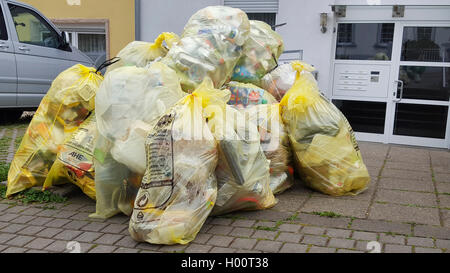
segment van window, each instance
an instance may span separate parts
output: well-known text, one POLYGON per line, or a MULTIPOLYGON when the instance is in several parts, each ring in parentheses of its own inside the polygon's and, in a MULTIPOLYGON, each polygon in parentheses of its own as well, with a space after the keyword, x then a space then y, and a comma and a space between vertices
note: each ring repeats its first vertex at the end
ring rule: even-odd
POLYGON ((6 26, 1 6, 0 7, 0 40, 8 40, 8 34, 7 36, 6 26))
POLYGON ((61 44, 59 36, 53 28, 40 16, 35 12, 31 10, 15 5, 9 4, 9 8, 11 12, 16 30, 18 36, 19 42, 29 44, 53 48, 59 48, 61 44))

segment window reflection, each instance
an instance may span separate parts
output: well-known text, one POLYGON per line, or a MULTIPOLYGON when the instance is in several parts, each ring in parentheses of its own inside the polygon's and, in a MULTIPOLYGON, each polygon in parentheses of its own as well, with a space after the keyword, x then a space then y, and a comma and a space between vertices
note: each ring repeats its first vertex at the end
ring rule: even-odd
POLYGON ((403 99, 417 99, 430 100, 449 101, 450 95, 450 68, 446 67, 435 67, 413 66, 400 66, 399 79, 404 82, 403 95, 403 99))
POLYGON ((385 125, 386 103, 382 102, 353 101, 348 100, 333 100, 333 102, 340 111, 345 115, 353 129, 356 132, 376 133, 383 134, 385 125))
POLYGON ((394 30, 394 23, 340 23, 338 26, 336 50, 336 59, 363 60, 391 60, 392 46, 394 30))
POLYGON ((401 60, 404 61, 416 61, 439 62, 450 62, 450 27, 404 27, 403 36, 401 60))

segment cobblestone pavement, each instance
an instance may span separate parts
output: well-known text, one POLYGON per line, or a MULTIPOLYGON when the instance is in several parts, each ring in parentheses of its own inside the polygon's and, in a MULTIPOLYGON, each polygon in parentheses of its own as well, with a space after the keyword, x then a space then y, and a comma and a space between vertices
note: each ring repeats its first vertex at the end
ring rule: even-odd
MULTIPOLYGON (((87 216, 95 210, 95 203, 80 192, 71 195, 66 203, 53 205, 49 208, 42 205, 20 205, 11 200, 0 200, 0 252, 64 252, 69 241, 80 242, 82 252, 230 252, 297 252, 301 253, 334 252, 340 253, 367 252, 368 242, 375 241, 379 243, 381 252, 450 252, 450 150, 431 149, 371 143, 360 143, 362 154, 372 178, 370 188, 358 196, 331 197, 309 190, 297 182, 293 188, 278 196, 279 202, 274 208, 261 211, 239 212, 219 217, 210 217, 194 241, 187 245, 162 246, 135 242, 128 234, 128 218, 122 214, 106 220, 91 219, 87 216), (334 218, 324 216, 323 212, 334 212, 334 218)), ((9 143, 0 147, 0 163, 10 161, 17 143, 16 139, 21 137, 27 126, 0 126, 0 143, 9 143)))

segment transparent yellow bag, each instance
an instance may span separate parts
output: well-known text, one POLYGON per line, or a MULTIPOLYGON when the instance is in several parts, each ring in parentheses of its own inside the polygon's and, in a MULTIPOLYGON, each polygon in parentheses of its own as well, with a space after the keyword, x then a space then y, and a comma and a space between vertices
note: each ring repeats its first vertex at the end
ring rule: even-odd
POLYGON ((182 87, 185 92, 192 92, 202 82, 205 77, 210 77, 216 88, 219 88, 229 79, 236 64, 242 53, 242 47, 247 38, 250 31, 250 24, 246 13, 239 9, 223 6, 211 6, 200 10, 191 17, 185 27, 180 42, 173 46, 165 57, 161 61, 165 63, 175 70, 180 78, 182 87))
POLYGON ((94 147, 97 131, 94 110, 90 116, 86 119, 68 140, 62 145, 55 161, 50 170, 44 183, 44 190, 54 185, 69 182, 78 186, 86 195, 92 199, 96 200, 95 185, 95 177, 93 157, 94 147))
POLYGON ((147 68, 140 68, 133 66, 120 67, 108 73, 97 94, 96 103, 96 118, 99 135, 95 150, 95 183, 97 195, 96 213, 90 216, 97 218, 107 218, 121 212, 127 215, 131 214, 135 197, 146 168, 145 142, 146 136, 151 128, 150 123, 164 113, 186 94, 181 89, 177 74, 167 66, 158 62, 154 62, 147 68))
POLYGON ((146 42, 142 41, 135 41, 131 42, 120 51, 117 56, 121 59, 117 62, 109 66, 107 70, 107 73, 112 71, 120 67, 124 66, 128 66, 145 67, 151 62, 155 60, 160 57, 164 57, 172 46, 179 41, 179 37, 175 33, 167 32, 163 32, 157 37, 153 43, 146 42), (166 43, 167 47, 163 44, 164 41, 166 43))
POLYGON ((49 171, 55 160, 61 144, 75 131, 95 107, 95 96, 98 88, 103 79, 101 75, 97 73, 95 68, 89 68, 78 64, 60 73, 53 82, 49 90, 42 100, 40 105, 33 118, 13 159, 8 175, 8 186, 6 195, 8 196, 34 186, 42 186, 49 171))
POLYGON ((295 81, 297 72, 293 69, 291 64, 281 64, 275 69, 263 77, 260 82, 260 86, 271 94, 279 101, 281 100, 287 91, 291 88, 295 81))
POLYGON ((277 61, 284 49, 283 40, 279 34, 272 30, 271 26, 270 26, 264 22, 255 20, 250 20, 250 34, 243 47, 243 54, 234 69, 231 79, 233 81, 237 81, 247 83, 251 83, 260 86, 260 82, 261 78, 276 67, 277 67, 277 61))
POLYGON ((302 179, 309 187, 333 196, 348 195, 355 195, 363 191, 369 186, 370 178, 367 169, 363 162, 361 154, 352 129, 344 115, 330 102, 319 93, 317 83, 311 73, 313 67, 301 62, 292 62, 292 67, 297 73, 295 83, 284 96, 280 103, 282 119, 286 126, 296 162, 298 171, 302 179))
POLYGON ((250 106, 262 104, 270 104, 278 102, 272 95, 265 90, 255 85, 232 81, 228 83, 227 82, 226 87, 231 91, 231 96, 228 104, 232 105, 238 109, 242 109, 250 106))
POLYGON ((180 101, 154 123, 146 141, 147 167, 139 192, 136 198, 135 205, 129 226, 129 232, 136 241, 144 241, 155 244, 186 244, 193 240, 213 208, 217 193, 217 185, 214 173, 218 158, 217 144, 207 124, 207 119, 214 118, 215 113, 221 111, 229 97, 227 93, 213 88, 211 80, 207 78, 193 93, 180 101))
POLYGON ((215 172, 218 183, 218 191, 216 203, 212 213, 214 215, 223 214, 238 210, 253 210, 269 208, 275 205, 277 202, 270 188, 270 172, 269 162, 266 158, 260 144, 260 138, 257 127, 254 123, 245 122, 245 117, 241 112, 234 108, 227 105, 226 110, 221 117, 217 116, 207 122, 219 145, 219 162, 215 172))

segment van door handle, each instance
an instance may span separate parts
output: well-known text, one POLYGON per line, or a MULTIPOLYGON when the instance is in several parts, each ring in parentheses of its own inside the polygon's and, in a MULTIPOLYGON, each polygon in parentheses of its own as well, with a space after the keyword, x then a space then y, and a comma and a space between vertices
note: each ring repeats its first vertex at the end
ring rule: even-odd
POLYGON ((17 48, 22 51, 29 52, 30 50, 30 49, 24 46, 21 46, 17 48))

